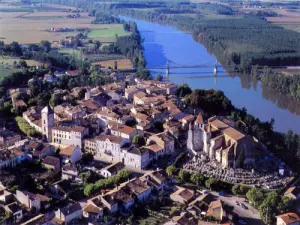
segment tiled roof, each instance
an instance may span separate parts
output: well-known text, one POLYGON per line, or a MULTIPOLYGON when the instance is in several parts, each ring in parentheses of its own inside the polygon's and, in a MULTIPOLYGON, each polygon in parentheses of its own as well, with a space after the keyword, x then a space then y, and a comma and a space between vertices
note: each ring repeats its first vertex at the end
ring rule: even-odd
POLYGON ((62 149, 61 150, 59 153, 61 155, 71 156, 73 153, 73 152, 77 146, 75 146, 71 145, 67 147, 62 149))
POLYGON ((300 222, 300 219, 298 215, 294 213, 290 213, 292 212, 284 214, 277 216, 277 217, 282 219, 286 224, 286 225, 293 224, 297 222, 300 222))

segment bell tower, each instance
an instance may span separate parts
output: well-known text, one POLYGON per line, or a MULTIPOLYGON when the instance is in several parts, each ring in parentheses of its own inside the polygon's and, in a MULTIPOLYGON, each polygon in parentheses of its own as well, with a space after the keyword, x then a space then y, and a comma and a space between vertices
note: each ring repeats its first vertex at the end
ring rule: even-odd
POLYGON ((46 136, 49 143, 50 142, 52 141, 51 129, 54 125, 54 113, 50 107, 48 106, 47 106, 43 108, 41 112, 42 126, 42 134, 46 136))

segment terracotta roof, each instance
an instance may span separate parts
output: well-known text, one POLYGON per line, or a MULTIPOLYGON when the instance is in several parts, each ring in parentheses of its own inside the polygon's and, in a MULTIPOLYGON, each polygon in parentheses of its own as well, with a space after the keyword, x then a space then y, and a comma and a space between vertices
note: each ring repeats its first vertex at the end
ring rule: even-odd
POLYGON ((89 213, 97 214, 102 211, 102 209, 92 204, 88 204, 84 209, 84 211, 88 212, 89 213))
POLYGON ((77 146, 76 146, 70 145, 72 146, 69 146, 65 148, 61 149, 62 150, 58 153, 61 155, 71 156, 73 153, 73 152, 77 146))
POLYGON ((105 141, 109 140, 107 141, 117 144, 121 144, 121 143, 123 139, 122 137, 110 135, 100 135, 96 137, 96 139, 101 141, 105 141))
POLYGON ((60 163, 60 159, 56 157, 52 156, 46 156, 44 160, 43 161, 44 164, 52 165, 54 166, 59 163, 60 163))
POLYGON ((173 196, 177 195, 182 197, 185 201, 189 201, 193 199, 194 195, 194 191, 193 190, 185 189, 187 188, 178 187, 178 190, 171 194, 173 196))
POLYGON ((55 127, 52 129, 66 132, 77 132, 82 133, 85 129, 84 127, 78 126, 69 126, 71 127, 63 126, 58 126, 60 127, 55 127))
POLYGON ((214 119, 209 120, 209 124, 213 127, 219 130, 227 136, 236 141, 238 141, 246 136, 234 128, 229 126, 229 125, 216 118, 214 119))
POLYGON ((300 222, 300 219, 298 215, 294 213, 285 213, 287 214, 283 214, 276 217, 283 219, 282 220, 287 224, 285 225, 293 224, 297 222, 300 222))
POLYGON ((196 121, 194 122, 197 124, 204 124, 203 116, 201 112, 200 112, 197 117, 196 121))
POLYGON ((181 119, 188 121, 195 119, 194 118, 194 116, 192 115, 188 115, 184 117, 181 119))
POLYGON ((144 147, 154 152, 158 152, 163 150, 164 148, 157 144, 154 144, 150 145, 144 147))

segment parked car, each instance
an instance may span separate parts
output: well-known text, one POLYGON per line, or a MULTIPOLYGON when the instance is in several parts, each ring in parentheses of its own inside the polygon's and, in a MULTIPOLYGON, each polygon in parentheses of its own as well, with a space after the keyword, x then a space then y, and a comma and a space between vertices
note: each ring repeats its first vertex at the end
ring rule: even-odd
POLYGON ((248 210, 248 208, 245 204, 241 203, 242 208, 248 210))
POLYGON ((236 205, 240 205, 241 204, 237 201, 235 201, 236 205))
POLYGON ((202 194, 208 194, 209 192, 209 191, 205 189, 200 192, 202 194))

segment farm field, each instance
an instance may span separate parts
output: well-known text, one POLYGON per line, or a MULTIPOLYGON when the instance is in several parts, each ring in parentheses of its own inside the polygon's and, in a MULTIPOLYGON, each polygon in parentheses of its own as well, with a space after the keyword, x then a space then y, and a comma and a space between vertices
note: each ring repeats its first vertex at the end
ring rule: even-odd
POLYGON ((123 25, 119 24, 111 24, 112 26, 102 29, 97 29, 93 30, 88 33, 88 37, 92 39, 97 40, 104 42, 115 41, 116 39, 116 35, 119 36, 125 36, 130 34, 130 32, 128 32, 123 29, 123 25))
MULTIPOLYGON (((8 57, 0 56, 0 64, 5 64, 11 66, 13 66, 14 62, 18 62, 21 60, 18 58, 12 58, 8 57)), ((25 60, 28 66, 40 66, 44 64, 35 60, 25 60)))
MULTIPOLYGON (((63 12, 61 7, 58 11, 34 12, 29 13, 23 12, 0 12, 0 24, 6 24, 6 26, 0 26, 0 39, 6 43, 10 43, 15 40, 21 44, 39 43, 43 40, 56 41, 63 39, 67 36, 70 36, 70 32, 51 32, 45 31, 51 27, 58 28, 70 28, 72 29, 85 28, 96 31, 89 34, 92 36, 92 37, 103 42, 115 42, 115 33, 121 36, 129 34, 123 30, 123 27, 119 24, 91 24, 94 18, 88 16, 88 13, 80 13, 80 18, 67 18, 68 12, 63 12)), ((78 33, 76 31, 71 33, 75 35, 78 33)), ((18 10, 18 7, 13 9, 18 10)), ((55 6, 49 5, 53 8, 55 6)))
POLYGON ((119 60, 111 60, 101 61, 93 63, 95 65, 101 65, 103 67, 107 68, 109 67, 114 68, 115 62, 116 61, 117 61, 118 70, 119 69, 131 69, 133 66, 130 60, 128 59, 117 59, 119 60))
POLYGON ((281 10, 276 10, 274 11, 281 15, 282 16, 272 17, 267 17, 267 21, 271 22, 286 28, 292 30, 299 32, 300 32, 300 10, 296 11, 290 11, 283 9, 279 9, 281 10))

